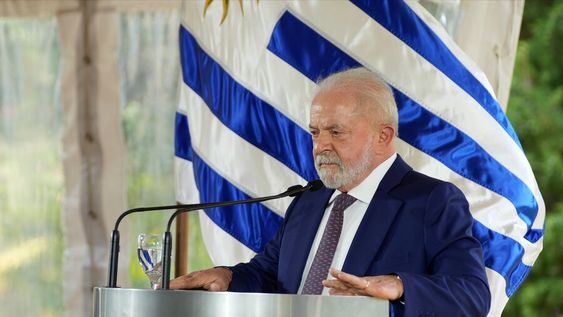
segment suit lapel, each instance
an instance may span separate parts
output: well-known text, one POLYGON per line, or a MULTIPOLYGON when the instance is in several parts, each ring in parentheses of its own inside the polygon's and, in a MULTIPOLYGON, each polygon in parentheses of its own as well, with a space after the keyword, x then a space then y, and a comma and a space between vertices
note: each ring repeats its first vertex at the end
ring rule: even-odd
POLYGON ((368 207, 365 215, 360 224, 349 250, 343 267, 343 271, 360 276, 366 275, 367 271, 377 254, 385 238, 387 233, 398 213, 404 201, 391 197, 389 192, 400 183, 403 177, 411 168, 398 155, 397 158, 382 180, 368 207))
POLYGON ((311 197, 302 197, 303 201, 300 205, 299 210, 294 210, 294 215, 291 215, 291 222, 290 227, 292 234, 286 235, 284 244, 291 247, 291 257, 287 260, 291 263, 286 263, 290 269, 288 271, 289 275, 286 282, 287 288, 291 294, 298 291, 303 272, 312 244, 314 240, 328 202, 334 190, 323 188, 316 193, 312 193, 311 197))

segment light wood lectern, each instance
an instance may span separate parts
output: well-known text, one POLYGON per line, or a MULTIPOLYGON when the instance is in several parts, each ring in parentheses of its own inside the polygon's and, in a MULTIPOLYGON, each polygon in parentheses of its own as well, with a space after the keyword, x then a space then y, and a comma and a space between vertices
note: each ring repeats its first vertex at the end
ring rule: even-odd
POLYGON ((189 317, 195 316, 202 317, 229 317, 233 316, 250 317, 306 317, 310 316, 337 317, 389 316, 389 301, 359 296, 326 296, 247 293, 213 292, 186 290, 162 290, 107 288, 95 287, 94 292, 94 298, 93 317, 106 317, 127 316, 144 317, 148 316, 189 317))

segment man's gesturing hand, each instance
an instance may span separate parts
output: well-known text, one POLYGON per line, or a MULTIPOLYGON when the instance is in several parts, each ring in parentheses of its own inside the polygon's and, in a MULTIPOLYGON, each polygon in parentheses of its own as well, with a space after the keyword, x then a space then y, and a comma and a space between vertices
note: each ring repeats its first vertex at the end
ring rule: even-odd
POLYGON ((360 277, 331 268, 330 271, 331 275, 337 279, 330 280, 324 280, 323 285, 328 288, 331 288, 330 293, 332 295, 363 295, 390 300, 396 300, 402 297, 404 291, 402 282, 397 276, 393 275, 370 276, 360 277))
POLYGON ((171 280, 170 285, 170 289, 193 289, 202 288, 209 291, 226 291, 228 288, 232 279, 232 272, 226 268, 219 267, 190 273, 171 280))

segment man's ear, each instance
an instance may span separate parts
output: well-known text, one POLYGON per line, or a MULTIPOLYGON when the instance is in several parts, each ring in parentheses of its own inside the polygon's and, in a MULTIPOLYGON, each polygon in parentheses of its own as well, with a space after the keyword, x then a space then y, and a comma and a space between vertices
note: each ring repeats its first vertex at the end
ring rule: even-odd
POLYGON ((389 145, 393 142, 395 135, 395 129, 390 125, 384 125, 379 134, 378 142, 381 144, 389 145))

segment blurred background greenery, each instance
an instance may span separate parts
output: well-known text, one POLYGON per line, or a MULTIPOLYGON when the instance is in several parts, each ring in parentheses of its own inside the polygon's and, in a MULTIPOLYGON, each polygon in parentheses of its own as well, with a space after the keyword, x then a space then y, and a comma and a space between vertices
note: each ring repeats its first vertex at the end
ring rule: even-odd
MULTIPOLYGON (((0 316, 22 316, 21 307, 25 307, 25 316, 63 316, 62 272, 63 244, 61 218, 64 190, 60 142, 61 122, 59 87, 60 52, 57 36, 44 36, 58 33, 55 18, 29 19, 0 19, 0 80, 3 85, 0 94, 0 316), (15 71, 33 75, 18 81, 10 76, 15 71)), ((532 166, 547 208, 544 248, 526 281, 510 300, 503 315, 517 317, 546 316, 563 316, 563 240, 557 235, 563 232, 563 75, 561 56, 563 49, 563 1, 529 0, 525 3, 524 15, 507 114, 517 132, 532 166)), ((177 35, 178 13, 150 13, 134 12, 120 14, 120 64, 122 98, 121 103, 122 122, 127 158, 127 199, 129 208, 174 201, 174 174, 173 125, 177 99, 178 78, 177 35), (157 158, 153 153, 165 153, 157 158)), ((155 213, 129 216, 131 253, 129 272, 132 287, 148 288, 149 284, 135 259, 136 235, 141 232, 162 232, 167 216, 155 213)), ((189 269, 194 270, 212 266, 201 239, 196 213, 190 216, 189 269)))
POLYGON ((563 316, 563 241, 558 234, 563 234, 563 62, 562 58, 563 46, 563 1, 529 0, 525 2, 524 14, 507 112, 509 118, 517 133, 532 167, 546 205, 546 214, 544 248, 528 277, 518 291, 510 299, 503 315, 516 317, 549 316, 563 316))

